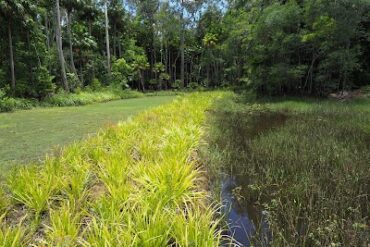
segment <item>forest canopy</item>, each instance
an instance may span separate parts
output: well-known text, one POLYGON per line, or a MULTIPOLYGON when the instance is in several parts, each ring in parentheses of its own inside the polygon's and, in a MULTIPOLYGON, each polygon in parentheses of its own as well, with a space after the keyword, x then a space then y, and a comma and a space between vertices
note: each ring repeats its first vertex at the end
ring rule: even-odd
POLYGON ((370 2, 366 0, 235 0, 223 1, 201 0, 144 0, 0 0, 0 90, 2 95, 36 99, 41 100, 60 91, 75 92, 109 87, 121 89, 157 90, 206 87, 235 86, 250 89, 261 95, 309 95, 324 96, 332 92, 358 88, 369 84, 370 44, 370 2))

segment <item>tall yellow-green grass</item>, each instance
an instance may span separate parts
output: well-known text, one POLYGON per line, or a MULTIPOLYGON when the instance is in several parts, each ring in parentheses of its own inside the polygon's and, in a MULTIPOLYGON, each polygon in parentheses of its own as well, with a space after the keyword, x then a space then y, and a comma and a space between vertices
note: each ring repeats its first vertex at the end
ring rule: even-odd
POLYGON ((174 102, 143 113, 133 119, 103 131, 95 137, 65 148, 59 157, 48 157, 42 165, 30 165, 15 171, 0 191, 0 246, 10 247, 27 246, 105 246, 109 247, 128 246, 152 247, 159 246, 218 246, 222 238, 214 207, 209 206, 202 168, 197 161, 197 152, 203 132, 202 125, 205 119, 205 112, 216 98, 221 97, 223 93, 195 93, 178 98, 174 102))

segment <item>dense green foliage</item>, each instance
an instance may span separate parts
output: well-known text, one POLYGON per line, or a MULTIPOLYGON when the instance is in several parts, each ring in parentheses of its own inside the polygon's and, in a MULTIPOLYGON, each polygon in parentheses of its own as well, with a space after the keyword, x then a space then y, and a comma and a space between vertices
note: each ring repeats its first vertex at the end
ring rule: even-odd
POLYGON ((292 0, 288 1, 276 0, 262 0, 250 1, 240 0, 233 2, 232 6, 225 16, 225 28, 229 27, 226 40, 227 48, 225 53, 230 67, 226 70, 236 72, 236 79, 257 91, 261 95, 282 95, 286 94, 295 95, 326 95, 332 91, 347 90, 368 84, 370 77, 368 72, 370 39, 369 41, 370 2, 366 0, 341 0, 337 1, 325 0, 292 0))
MULTIPOLYGON (((211 129, 207 154, 210 169, 218 181, 222 172, 236 178, 237 188, 233 193, 240 208, 252 208, 257 212, 257 219, 252 218, 257 226, 261 224, 262 212, 265 212, 271 233, 271 246, 365 246, 370 240, 370 206, 369 201, 370 181, 369 164, 370 160, 369 133, 370 120, 369 115, 369 101, 344 103, 321 101, 298 100, 270 102, 246 102, 230 98, 221 100, 210 118, 211 129)), ((257 233, 253 241, 258 246, 261 240, 257 233)))
POLYGON ((60 0, 56 1, 34 0, 0 0, 1 35, 0 48, 0 88, 5 88, 8 95, 40 99, 53 95, 60 87, 67 91, 77 91, 86 87, 114 86, 119 89, 132 88, 143 90, 152 90, 187 87, 212 87, 228 85, 243 86, 254 89, 261 95, 326 95, 335 91, 352 89, 368 84, 370 75, 367 69, 370 65, 369 54, 370 3, 366 0, 252 0, 214 1, 210 0, 190 1, 173 0, 169 1, 157 0, 142 1, 130 0, 60 0), (58 24, 54 6, 59 2, 61 20, 58 24), (60 35, 61 45, 57 42, 60 35), (107 7, 107 18, 104 12, 107 7))
POLYGON ((65 148, 60 157, 46 159, 43 166, 29 166, 19 169, 9 178, 0 195, 0 246, 128 246, 197 246, 202 247, 219 246, 221 238, 221 232, 214 217, 215 210, 206 205, 206 192, 202 187, 203 174, 197 160, 196 152, 203 132, 202 125, 205 119, 205 111, 220 93, 197 93, 178 99, 172 103, 144 113, 132 120, 113 127, 86 141, 65 148))
POLYGON ((152 0, 148 1, 90 0, 56 0, 52 1, 40 0, 0 0, 0 8, 1 34, 0 47, 0 87, 10 96, 42 100, 53 95, 62 89, 68 93, 90 88, 114 87, 120 90, 130 87, 144 91, 148 89, 154 90, 161 89, 178 88, 186 86, 197 87, 202 81, 201 74, 204 74, 204 69, 198 66, 195 61, 203 57, 201 50, 203 34, 194 39, 197 28, 197 23, 203 7, 214 5, 205 1, 189 2, 152 0), (107 19, 104 13, 107 7, 107 19))

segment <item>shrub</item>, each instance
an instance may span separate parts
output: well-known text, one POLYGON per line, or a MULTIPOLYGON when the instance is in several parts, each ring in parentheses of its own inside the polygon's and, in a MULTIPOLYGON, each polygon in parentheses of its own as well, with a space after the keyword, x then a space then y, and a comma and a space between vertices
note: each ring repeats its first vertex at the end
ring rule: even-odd
POLYGON ((37 69, 36 82, 35 80, 34 94, 37 98, 42 99, 53 93, 55 89, 55 85, 52 82, 55 76, 51 76, 49 72, 45 67, 42 66, 37 69))
POLYGON ((25 99, 13 98, 6 97, 1 99, 0 100, 0 112, 9 112, 13 111, 17 109, 30 109, 36 105, 36 101, 33 101, 25 99))
MULTIPOLYGON (((94 103, 106 102, 114 100, 136 98, 145 96, 143 94, 137 91, 131 90, 122 90, 121 88, 113 87, 102 89, 99 91, 79 91, 75 93, 67 93, 63 91, 48 97, 43 100, 44 101, 39 102, 35 100, 31 100, 18 98, 5 97, 5 90, 0 90, 0 112, 10 112, 15 110, 30 109, 36 106, 57 106, 61 107, 68 106, 77 106, 86 105, 94 103)), ((94 79, 93 90, 98 90, 100 83, 97 79, 94 79)))
POLYGON ((117 88, 109 88, 104 90, 95 92, 91 92, 83 91, 79 93, 75 93, 69 94, 62 92, 46 99, 43 105, 56 106, 78 106, 90 104, 94 103, 105 102, 115 100, 141 97, 143 95, 136 91, 116 89, 117 88))
POLYGON ((100 79, 94 78, 91 83, 90 86, 90 87, 93 91, 97 91, 101 89, 102 85, 100 81, 98 80, 100 79))

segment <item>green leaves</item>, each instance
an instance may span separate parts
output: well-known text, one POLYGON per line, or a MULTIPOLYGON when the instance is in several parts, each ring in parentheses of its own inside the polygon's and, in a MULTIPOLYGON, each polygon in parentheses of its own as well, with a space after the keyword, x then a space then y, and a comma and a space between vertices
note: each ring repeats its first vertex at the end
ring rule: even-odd
POLYGON ((48 208, 48 203, 52 200, 52 197, 56 191, 57 184, 54 183, 56 178, 54 173, 47 174, 45 173, 40 174, 36 168, 30 168, 28 169, 22 169, 8 179, 8 185, 11 192, 12 198, 19 203, 23 204, 26 206, 37 215, 39 215, 48 208))
POLYGON ((203 42, 204 46, 209 47, 207 48, 211 48, 213 47, 217 44, 218 40, 217 36, 216 35, 211 33, 207 33, 203 39, 203 42))
POLYGON ((4 247, 18 247, 25 246, 23 242, 24 238, 24 234, 25 230, 20 224, 16 226, 12 226, 7 225, 5 219, 6 215, 4 214, 0 216, 0 245, 4 247))

